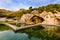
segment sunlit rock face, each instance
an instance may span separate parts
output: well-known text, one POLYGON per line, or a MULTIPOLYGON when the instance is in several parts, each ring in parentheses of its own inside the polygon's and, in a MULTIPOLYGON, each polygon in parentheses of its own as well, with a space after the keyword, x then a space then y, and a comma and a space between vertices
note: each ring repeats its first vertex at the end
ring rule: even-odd
POLYGON ((21 21, 24 22, 26 22, 26 24, 35 24, 39 23, 52 24, 60 24, 60 19, 57 18, 57 15, 60 16, 58 11, 56 15, 55 13, 53 14, 52 12, 48 12, 44 11, 41 13, 40 13, 36 10, 35 10, 30 13, 25 14, 21 17, 21 21))
POLYGON ((34 15, 32 14, 25 14, 21 17, 21 21, 28 23, 26 24, 31 24, 30 18, 34 15))
POLYGON ((53 14, 56 16, 59 20, 60 18, 60 12, 57 12, 53 14))
POLYGON ((35 10, 30 13, 37 16, 40 16, 40 13, 36 10, 35 10))
POLYGON ((45 11, 43 11, 40 15, 40 17, 45 18, 45 17, 48 13, 45 11))
POLYGON ((58 18, 56 18, 54 14, 52 12, 48 12, 44 11, 45 12, 41 12, 43 13, 39 15, 46 21, 41 22, 43 23, 48 24, 60 24, 60 20, 59 22, 58 18))
POLYGON ((40 13, 37 11, 36 10, 32 11, 32 12, 28 14, 24 14, 21 18, 21 21, 26 22, 26 24, 35 24, 39 23, 43 21, 43 19, 44 18, 40 17, 40 13))
POLYGON ((45 21, 44 21, 41 23, 48 24, 60 24, 59 20, 56 18, 46 18, 45 21))
POLYGON ((23 15, 21 18, 21 21, 26 22, 26 24, 35 24, 43 21, 43 18, 40 17, 32 14, 25 14, 27 15, 23 15))

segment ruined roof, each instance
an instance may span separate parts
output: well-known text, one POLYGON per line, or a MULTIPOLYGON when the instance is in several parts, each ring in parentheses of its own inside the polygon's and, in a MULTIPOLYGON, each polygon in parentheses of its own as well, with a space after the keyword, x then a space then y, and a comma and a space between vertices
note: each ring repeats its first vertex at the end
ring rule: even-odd
POLYGON ((48 12, 48 13, 50 16, 51 17, 55 17, 55 16, 52 12, 48 12))
POLYGON ((40 15, 40 17, 44 18, 48 13, 45 11, 43 11, 40 15))
POLYGON ((36 10, 35 10, 30 13, 35 14, 38 13, 36 14, 40 13, 36 10))
POLYGON ((33 14, 25 14, 21 17, 21 21, 25 21, 24 22, 34 16, 33 14))

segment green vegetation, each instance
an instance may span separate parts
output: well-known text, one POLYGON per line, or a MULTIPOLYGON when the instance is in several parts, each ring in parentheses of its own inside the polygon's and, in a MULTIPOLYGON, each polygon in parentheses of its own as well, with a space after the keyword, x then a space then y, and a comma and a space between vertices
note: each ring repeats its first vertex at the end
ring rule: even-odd
POLYGON ((0 25, 0 31, 8 30, 12 29, 7 26, 2 24, 0 24, 0 25))
MULTIPOLYGON (((27 33, 29 36, 29 38, 34 37, 41 38, 43 40, 57 40, 58 39, 56 35, 54 34, 56 33, 52 33, 48 34, 48 30, 47 30, 41 26, 36 26, 38 27, 35 27, 23 30, 18 31, 18 32, 27 33)), ((52 31, 51 30, 51 32, 52 32, 52 31)))
POLYGON ((54 12, 59 11, 60 13, 60 4, 49 4, 51 5, 43 6, 38 8, 34 8, 33 10, 37 10, 41 12, 45 10, 45 11, 49 12, 48 11, 55 13, 54 12), (56 10, 57 11, 55 11, 55 10, 56 10))
POLYGON ((32 8, 32 7, 33 6, 29 7, 29 10, 33 9, 32 8))
MULTIPOLYGON (((43 40, 59 40, 57 37, 57 35, 56 37, 54 33, 48 34, 48 31, 44 28, 42 26, 39 26, 31 28, 18 31, 18 33, 27 33, 29 38, 33 37, 40 38, 43 40)), ((0 31, 8 30, 12 29, 4 25, 0 24, 0 31)), ((16 33, 16 32, 15 31, 15 33, 16 33)))
MULTIPOLYGON (((17 32, 20 33, 26 33, 30 36, 28 36, 29 38, 34 37, 41 38, 43 40, 58 40, 58 38, 55 34, 56 30, 53 34, 52 32, 54 31, 49 31, 45 29, 45 28, 41 26, 39 26, 31 28, 18 31, 17 32), (51 32, 50 34, 48 33, 51 32)), ((0 24, 0 31, 9 30, 10 30, 12 29, 2 24, 0 24)), ((15 24, 14 23, 14 25, 15 25, 15 24)), ((16 32, 15 32, 15 33, 16 33, 16 32)))
MULTIPOLYGON (((21 10, 15 11, 15 12, 3 9, 0 9, 0 17, 15 18, 19 18, 17 19, 21 18, 22 15, 27 13, 31 13, 33 10, 37 10, 39 13, 45 11, 50 12, 48 11, 55 13, 57 11, 59 11, 60 13, 60 4, 51 4, 49 5, 36 8, 29 7, 29 10, 23 9, 19 9, 21 10)), ((37 26, 39 27, 30 28, 25 30, 22 30, 19 32, 26 33, 29 35, 29 38, 34 37, 32 36, 42 38, 44 40, 57 40, 57 38, 54 33, 52 34, 48 34, 48 31, 41 26, 37 26)), ((10 28, 4 26, 6 25, 0 25, 0 30, 5 30, 5 29, 9 30, 10 28)), ((19 23, 18 26, 20 26, 19 23)))
POLYGON ((0 18, 1 16, 5 17, 5 16, 9 18, 14 18, 15 17, 20 18, 23 14, 30 13, 34 10, 37 10, 40 14, 40 12, 47 11, 48 12, 49 11, 55 13, 57 11, 59 11, 60 13, 60 4, 51 4, 49 5, 36 8, 32 8, 32 7, 33 6, 29 7, 29 10, 23 9, 19 9, 21 10, 15 11, 15 12, 3 9, 0 9, 0 15, 1 13, 0 18))
POLYGON ((8 10, 2 9, 0 9, 0 17, 5 17, 11 14, 13 12, 8 10))

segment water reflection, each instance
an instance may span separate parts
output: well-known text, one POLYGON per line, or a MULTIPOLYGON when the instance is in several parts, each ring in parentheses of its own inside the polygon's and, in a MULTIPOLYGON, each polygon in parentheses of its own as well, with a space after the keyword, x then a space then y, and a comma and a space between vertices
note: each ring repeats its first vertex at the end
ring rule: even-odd
POLYGON ((19 32, 21 31, 15 32, 12 30, 10 30, 12 29, 4 25, 0 24, 0 40, 39 40, 41 39, 37 37, 33 37, 29 38, 28 36, 30 36, 24 32, 25 33, 19 32))
POLYGON ((8 30, 4 31, 0 31, 0 40, 40 40, 39 38, 31 37, 33 38, 29 39, 27 34, 25 33, 15 33, 11 30, 8 30))
POLYGON ((28 35, 24 33, 16 33, 16 35, 13 31, 10 30, 6 31, 0 32, 0 40, 22 40, 20 39, 24 40, 27 39, 28 35))
POLYGON ((48 31, 45 30, 42 26, 38 27, 31 28, 23 30, 21 30, 17 32, 12 31, 11 28, 8 27, 4 25, 0 25, 0 40, 60 40, 55 38, 57 37, 53 34, 52 35, 48 35, 48 31))

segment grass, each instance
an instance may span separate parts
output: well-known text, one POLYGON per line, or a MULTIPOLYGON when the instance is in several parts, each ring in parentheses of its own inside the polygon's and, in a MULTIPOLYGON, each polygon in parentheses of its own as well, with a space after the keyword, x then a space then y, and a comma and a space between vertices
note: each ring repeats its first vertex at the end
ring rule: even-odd
POLYGON ((2 24, 0 24, 0 31, 8 30, 12 29, 10 28, 9 27, 2 24))

